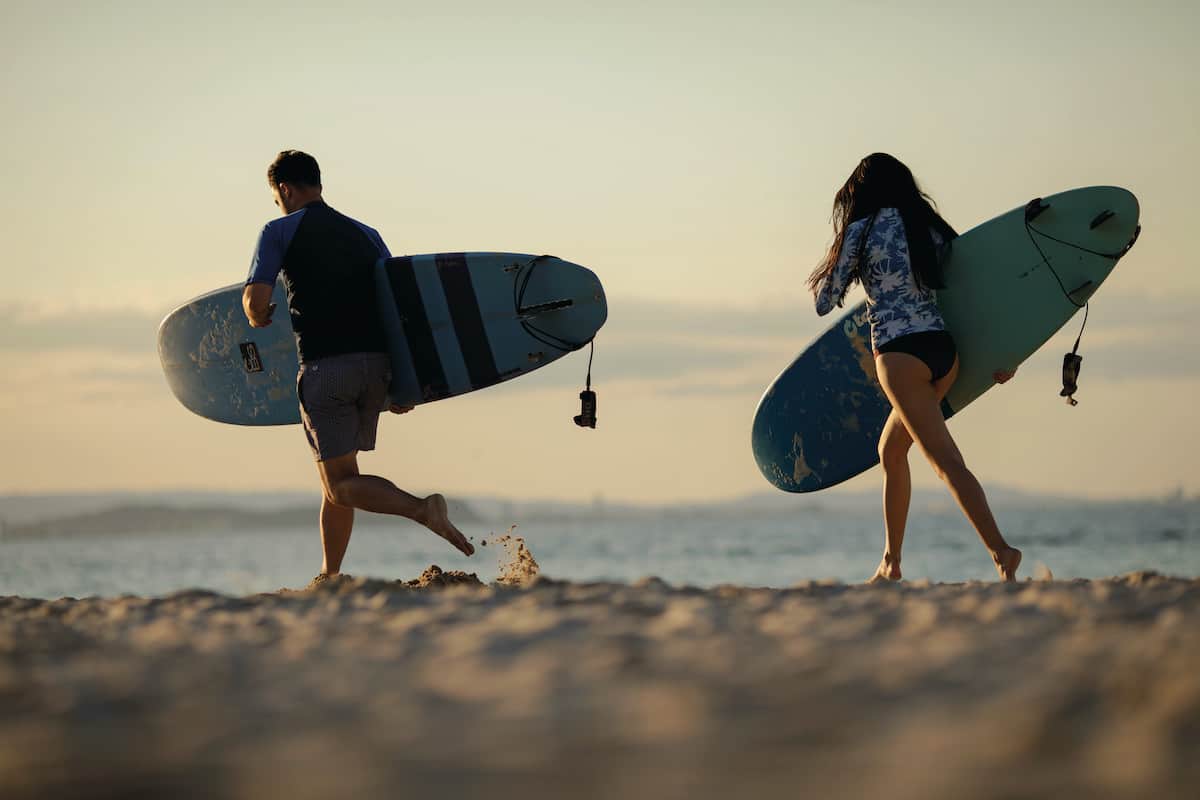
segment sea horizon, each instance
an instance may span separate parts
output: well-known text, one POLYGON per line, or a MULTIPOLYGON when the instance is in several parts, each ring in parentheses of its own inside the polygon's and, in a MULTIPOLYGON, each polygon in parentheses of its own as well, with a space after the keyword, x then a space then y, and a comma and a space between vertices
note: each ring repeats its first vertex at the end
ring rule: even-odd
MULTIPOLYGON (((708 504, 638 507, 612 503, 516 502, 487 497, 450 498, 452 516, 477 546, 477 556, 468 559, 416 524, 404 519, 360 512, 343 571, 361 577, 393 581, 414 579, 430 566, 475 573, 486 583, 502 571, 505 554, 480 544, 508 533, 524 541, 544 576, 563 581, 633 582, 650 576, 674 585, 785 587, 807 579, 856 584, 870 575, 881 554, 883 537, 877 493, 864 491, 823 496, 754 495, 708 504)), ((0 542, 0 593, 44 597, 125 594, 157 595, 197 588, 237 595, 302 586, 319 570, 318 498, 308 493, 192 492, 164 493, 99 493, 84 495, 0 496, 0 518, 7 519, 0 542)), ((1026 552, 1020 579, 1104 578, 1143 570, 1183 577, 1200 576, 1200 499, 1170 494, 1151 499, 1099 501, 996 489, 992 492, 996 518, 1012 542, 1026 552)), ((904 554, 905 577, 936 582, 996 579, 989 557, 969 524, 943 491, 917 490, 914 495, 904 554)))

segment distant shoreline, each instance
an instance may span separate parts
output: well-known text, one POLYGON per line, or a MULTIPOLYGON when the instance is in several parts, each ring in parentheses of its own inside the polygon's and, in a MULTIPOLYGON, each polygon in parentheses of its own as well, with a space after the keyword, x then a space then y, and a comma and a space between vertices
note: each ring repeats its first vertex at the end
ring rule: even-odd
MULTIPOLYGON (((118 535, 157 534, 187 531, 232 531, 248 529, 283 529, 316 526, 319 514, 319 505, 257 511, 226 507, 186 507, 159 505, 127 505, 98 511, 51 518, 14 525, 0 519, 0 539, 118 535)), ((453 503, 452 511, 458 519, 468 522, 478 522, 478 516, 466 505, 453 503)), ((365 524, 370 525, 373 517, 381 520, 385 518, 365 515, 365 524)))
MULTIPOLYGON (((45 537, 91 536, 256 529, 309 528, 317 523, 319 507, 313 494, 253 493, 183 493, 152 494, 106 493, 75 495, 0 495, 0 541, 45 537)), ((594 502, 589 504, 539 501, 517 502, 487 498, 450 499, 452 516, 462 523, 560 522, 711 518, 737 520, 786 517, 795 514, 878 514, 878 493, 875 489, 856 493, 791 495, 780 492, 751 495, 724 503, 636 506, 594 502)), ((1059 510, 1073 508, 1117 507, 1128 508, 1198 507, 1200 499, 1176 494, 1155 498, 1100 500, 1031 494, 999 487, 988 493, 994 507, 1007 510, 1059 510)), ((911 505, 916 512, 956 514, 953 501, 943 489, 915 489, 911 505)), ((388 524, 385 516, 361 513, 359 523, 363 525, 388 524)))

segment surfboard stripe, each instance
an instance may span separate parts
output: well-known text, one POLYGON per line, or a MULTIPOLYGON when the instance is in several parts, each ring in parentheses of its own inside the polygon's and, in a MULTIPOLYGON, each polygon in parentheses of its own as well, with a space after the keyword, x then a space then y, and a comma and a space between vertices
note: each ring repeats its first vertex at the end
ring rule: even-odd
POLYGON ((437 269, 447 301, 451 318, 472 386, 477 389, 497 383, 499 374, 484 325, 478 299, 472 281, 466 256, 462 253, 449 253, 436 255, 437 269))
POLYGON ((389 258, 380 258, 375 265, 374 278, 379 300, 378 304, 382 321, 389 343, 389 353, 392 369, 388 400, 389 404, 408 405, 414 404, 414 400, 421 399, 419 393, 415 398, 412 390, 420 386, 413 361, 412 353, 392 291, 391 282, 388 276, 387 266, 389 258))
POLYGON ((451 394, 459 394, 472 390, 470 379, 452 320, 445 292, 439 278, 435 255, 413 256, 413 271, 430 325, 449 389, 451 394))
POLYGON ((396 307, 399 312, 412 356, 413 364, 423 396, 430 399, 448 392, 448 381, 434 339, 432 330, 414 271, 412 257, 390 259, 386 265, 396 307))

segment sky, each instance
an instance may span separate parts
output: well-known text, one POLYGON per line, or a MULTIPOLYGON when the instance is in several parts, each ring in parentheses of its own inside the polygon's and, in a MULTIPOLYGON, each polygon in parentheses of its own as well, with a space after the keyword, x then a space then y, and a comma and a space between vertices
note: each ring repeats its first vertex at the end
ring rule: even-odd
MULTIPOLYGON (((905 160, 954 226, 963 231, 1041 195, 1097 183, 1125 186, 1140 200, 1144 235, 1092 301, 1077 408, 1059 399, 1058 368, 1078 329, 1078 317, 1028 360, 1012 382, 989 393, 950 424, 968 463, 986 485, 1106 498, 1200 491, 1200 429, 1195 420, 1200 364, 1188 324, 1200 301, 1194 226, 1200 128, 1200 5, 1183 1, 1099 6, 1093 2, 586 3, 386 2, 299 3, 6 2, 0 6, 1 194, 0 325, 0 493, 166 489, 317 489, 317 476, 301 429, 229 427, 193 416, 171 396, 158 364, 154 332, 161 317, 193 296, 244 279, 257 231, 275 212, 264 168, 281 148, 302 148, 320 160, 328 202, 379 229, 396 254, 478 250, 550 253, 592 268, 605 283, 611 314, 598 339, 593 373, 601 420, 595 432, 573 426, 587 358, 578 353, 523 379, 381 420, 380 448, 359 463, 411 490, 547 499, 646 503, 700 502, 771 490, 753 465, 749 424, 762 390, 830 321, 817 317, 802 283, 831 241, 831 197, 863 155, 882 149, 905 160)), ((914 484, 933 487, 936 478, 914 453, 914 484)), ((875 469, 844 485, 849 492, 880 483, 875 469)))

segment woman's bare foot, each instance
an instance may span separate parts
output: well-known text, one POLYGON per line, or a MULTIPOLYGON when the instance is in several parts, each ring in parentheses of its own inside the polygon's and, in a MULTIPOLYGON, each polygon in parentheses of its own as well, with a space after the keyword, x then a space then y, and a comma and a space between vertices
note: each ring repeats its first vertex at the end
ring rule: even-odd
POLYGON ((464 536, 449 520, 447 506, 444 496, 440 494, 432 494, 424 499, 424 510, 422 523, 433 532, 446 540, 468 557, 474 554, 474 547, 468 542, 464 536))
POLYGON ((334 576, 326 572, 322 572, 313 578, 305 588, 305 591, 310 591, 328 583, 329 583, 334 576))
POLYGON ((902 580, 902 576, 900 566, 900 559, 892 557, 889 553, 885 553, 875 573, 866 583, 873 584, 888 582, 897 582, 902 580))
POLYGON ((1003 550, 993 553, 993 560, 1003 582, 1015 582, 1017 570, 1021 562, 1022 556, 1022 552, 1016 548, 1008 547, 1003 550))

